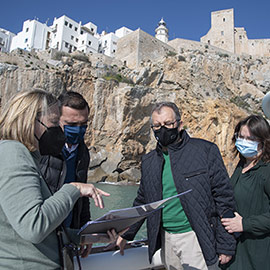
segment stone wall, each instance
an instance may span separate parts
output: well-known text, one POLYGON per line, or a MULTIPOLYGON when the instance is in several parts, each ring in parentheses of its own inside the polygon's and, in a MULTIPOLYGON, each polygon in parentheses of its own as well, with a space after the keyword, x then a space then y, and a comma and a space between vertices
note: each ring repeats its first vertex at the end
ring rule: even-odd
POLYGON ((270 56, 270 39, 248 39, 246 31, 243 27, 234 27, 234 18, 233 9, 228 9, 224 10, 216 11, 211 13, 211 28, 205 36, 201 37, 200 41, 206 44, 210 44, 233 53, 240 54, 246 54, 258 57, 262 56, 266 57, 270 56))
POLYGON ((120 59, 125 63, 127 67, 131 68, 135 68, 141 65, 142 62, 153 61, 158 61, 171 52, 174 52, 174 48, 161 41, 150 35, 138 28, 137 30, 130 34, 118 40, 117 47, 116 55, 116 59, 120 59))
POLYGON ((205 36, 201 37, 201 42, 215 46, 228 51, 234 53, 234 20, 233 9, 228 9, 226 10, 216 11, 211 13, 211 27, 207 34, 205 36))

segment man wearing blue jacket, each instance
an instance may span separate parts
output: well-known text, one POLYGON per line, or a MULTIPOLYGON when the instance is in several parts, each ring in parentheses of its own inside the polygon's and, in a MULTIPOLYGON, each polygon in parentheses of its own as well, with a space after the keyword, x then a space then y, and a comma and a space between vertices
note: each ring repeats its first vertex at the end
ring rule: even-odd
MULTIPOLYGON (((149 245, 149 257, 150 263, 155 252, 161 248, 161 257, 166 268, 171 270, 188 269, 196 269, 200 270, 211 269, 218 269, 218 263, 224 264, 230 260, 235 251, 236 242, 233 235, 227 233, 221 223, 220 218, 226 213, 234 211, 233 191, 229 183, 229 178, 218 148, 215 144, 202 139, 192 138, 182 129, 183 125, 178 107, 173 102, 162 102, 155 105, 151 117, 151 127, 157 141, 157 148, 143 157, 141 166, 142 176, 137 196, 134 201, 134 206, 145 204, 160 200, 191 189, 192 191, 172 201, 161 210, 154 213, 147 218, 147 230, 149 245)), ((118 238, 117 244, 122 254, 127 239, 132 241, 144 221, 134 224, 123 236, 118 238)))

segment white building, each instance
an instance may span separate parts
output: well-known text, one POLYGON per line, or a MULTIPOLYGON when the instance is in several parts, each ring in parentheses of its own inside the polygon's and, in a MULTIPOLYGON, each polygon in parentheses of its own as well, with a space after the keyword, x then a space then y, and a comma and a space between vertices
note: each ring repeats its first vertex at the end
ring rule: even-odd
POLYGON ((132 32, 134 32, 133 31, 125 27, 121 27, 114 32, 116 33, 108 33, 108 34, 103 31, 99 39, 99 53, 101 53, 114 58, 117 47, 117 43, 118 39, 123 37, 132 32))
POLYGON ((11 32, 4 29, 0 28, 0 52, 9 52, 10 50, 12 39, 15 35, 16 36, 15 34, 11 32))
POLYGON ((19 48, 30 51, 31 49, 44 50, 48 48, 49 48, 50 36, 51 29, 45 24, 38 22, 40 21, 34 20, 28 20, 24 22, 23 26, 23 30, 13 37, 11 45, 10 50, 11 51, 17 48, 19 48))
POLYGON ((122 27, 120 28, 115 31, 115 35, 119 38, 121 38, 127 35, 128 34, 134 32, 128 28, 124 27, 122 27))
POLYGON ((100 37, 99 40, 99 53, 101 53, 111 57, 113 57, 116 51, 117 45, 117 40, 119 39, 114 33, 110 33, 106 34, 107 33, 103 32, 100 37))
POLYGON ((53 23, 52 28, 51 42, 50 47, 61 51, 68 52, 72 52, 78 50, 86 53, 93 52, 98 52, 98 40, 95 36, 97 33, 97 26, 90 22, 84 25, 81 25, 81 22, 78 23, 64 15, 59 18, 55 18, 53 23))
POLYGON ((10 51, 19 48, 30 51, 32 49, 45 50, 50 48, 69 53, 77 50, 86 53, 102 53, 108 56, 114 57, 117 47, 117 40, 134 31, 124 27, 120 28, 113 33, 106 34, 104 31, 100 36, 97 32, 97 26, 91 22, 84 25, 73 20, 64 15, 54 19, 53 23, 50 27, 35 20, 28 20, 24 22, 22 32, 19 33, 13 38, 10 51))
POLYGON ((157 28, 155 30, 156 35, 155 36, 156 38, 165 43, 169 42, 168 41, 169 36, 168 33, 168 27, 167 29, 166 24, 162 17, 159 23, 157 28))

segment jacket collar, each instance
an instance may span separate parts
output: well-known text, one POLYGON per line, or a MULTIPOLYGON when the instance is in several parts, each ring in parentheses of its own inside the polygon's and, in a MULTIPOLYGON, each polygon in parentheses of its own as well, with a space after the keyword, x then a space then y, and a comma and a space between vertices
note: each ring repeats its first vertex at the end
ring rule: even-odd
MULTIPOLYGON (((238 181, 241 174, 242 174, 242 170, 244 166, 244 160, 240 160, 239 163, 238 163, 234 173, 233 174, 231 178, 231 183, 233 187, 235 186, 238 181)), ((250 169, 247 171, 249 172, 258 170, 260 167, 267 166, 267 164, 261 160, 259 160, 255 166, 254 166, 250 169)))

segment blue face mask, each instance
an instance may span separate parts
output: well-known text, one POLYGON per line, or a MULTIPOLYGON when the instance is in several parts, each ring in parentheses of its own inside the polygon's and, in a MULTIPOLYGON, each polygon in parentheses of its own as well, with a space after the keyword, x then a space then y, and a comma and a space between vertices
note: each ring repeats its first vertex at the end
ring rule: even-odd
POLYGON ((77 144, 83 141, 84 137, 87 127, 87 125, 79 126, 74 126, 64 125, 64 135, 65 133, 67 143, 72 144, 77 144))
POLYGON ((258 146, 259 142, 237 138, 239 139, 236 139, 235 145, 238 151, 242 156, 246 158, 248 157, 252 157, 257 155, 258 153, 258 146))

